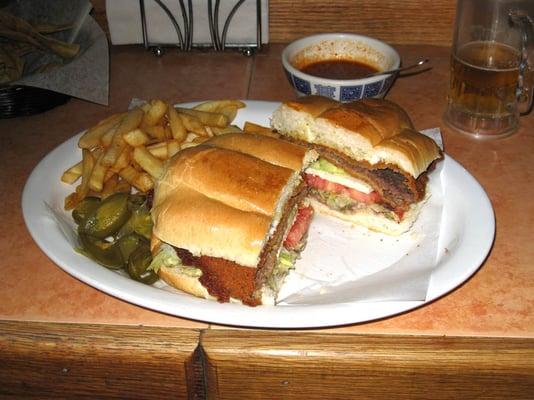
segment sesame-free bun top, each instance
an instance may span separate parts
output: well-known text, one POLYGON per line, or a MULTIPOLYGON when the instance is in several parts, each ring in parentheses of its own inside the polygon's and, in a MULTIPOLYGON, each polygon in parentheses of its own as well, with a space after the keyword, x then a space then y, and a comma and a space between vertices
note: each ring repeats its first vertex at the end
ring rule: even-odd
POLYGON ((301 181, 300 172, 272 164, 255 157, 236 151, 201 145, 181 151, 169 161, 162 179, 156 184, 153 205, 151 213, 154 224, 153 233, 160 240, 176 247, 187 249, 195 256, 203 255, 222 258, 250 267, 257 267, 262 249, 279 220, 282 208, 301 181))
POLYGON ((273 216, 280 195, 293 174, 292 170, 274 165, 251 156, 235 151, 201 145, 187 149, 178 153, 168 164, 164 177, 158 184, 156 191, 156 196, 164 196, 167 191, 176 191, 175 186, 182 185, 188 187, 208 197, 234 208, 248 212, 254 212, 269 216, 273 216))
POLYGON ((269 163, 291 169, 295 171, 300 171, 308 164, 317 158, 317 154, 308 150, 302 146, 272 137, 256 134, 231 133, 223 135, 216 136, 203 143, 206 145, 238 151, 247 154, 251 155, 269 163))
POLYGON ((156 196, 152 212, 152 216, 154 223, 153 234, 162 241, 176 247, 186 249, 196 256, 204 255, 226 259, 245 266, 256 267, 271 224, 271 218, 262 214, 244 211, 210 198, 182 184, 178 184, 172 192, 167 192, 167 197, 156 196))
POLYGON ((342 103, 320 96, 309 96, 283 103, 272 115, 271 126, 281 134, 300 140, 332 148, 358 161, 365 161, 372 165, 380 163, 393 165, 416 178, 436 159, 441 156, 439 148, 433 140, 415 130, 407 113, 398 105, 390 101, 382 99, 364 99, 349 103, 342 103))

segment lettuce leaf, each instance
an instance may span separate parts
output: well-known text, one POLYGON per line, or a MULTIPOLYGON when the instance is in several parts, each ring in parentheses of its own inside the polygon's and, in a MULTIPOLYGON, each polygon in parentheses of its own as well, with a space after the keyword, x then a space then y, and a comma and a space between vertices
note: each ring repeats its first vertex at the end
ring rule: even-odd
POLYGON ((151 263, 147 269, 152 270, 157 273, 159 269, 164 267, 169 268, 178 268, 180 272, 189 276, 195 277, 199 277, 202 275, 202 271, 198 268, 191 266, 186 266, 182 264, 182 260, 178 256, 176 252, 173 247, 167 244, 163 243, 160 247, 159 251, 154 257, 151 263))

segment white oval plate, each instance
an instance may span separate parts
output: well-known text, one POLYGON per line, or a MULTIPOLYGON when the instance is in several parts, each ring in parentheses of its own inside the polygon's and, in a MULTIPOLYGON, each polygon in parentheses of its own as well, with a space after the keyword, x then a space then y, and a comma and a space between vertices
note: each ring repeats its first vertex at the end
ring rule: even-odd
MULTIPOLYGON (((468 279, 484 261, 492 246, 495 229, 494 213, 490 202, 482 187, 464 168, 449 156, 445 157, 442 175, 442 182, 444 186, 444 210, 441 235, 459 238, 437 265, 431 276, 426 301, 347 302, 338 304, 292 305, 249 307, 236 304, 224 304, 197 298, 187 294, 144 285, 103 267, 75 252, 56 222, 51 216, 46 204, 61 208, 65 197, 73 190, 73 186, 64 184, 59 179, 63 171, 81 159, 81 152, 77 147, 78 135, 60 145, 46 156, 35 168, 26 183, 22 198, 22 205, 24 220, 34 240, 53 262, 68 273, 89 285, 125 301, 157 311, 177 316, 206 322, 238 326, 272 328, 306 328, 342 325, 363 322, 390 316, 419 307, 448 293, 468 279)), ((268 126, 270 116, 279 103, 256 101, 246 101, 247 106, 238 113, 235 123, 241 127, 245 120, 268 126)), ((64 217, 71 218, 66 212, 64 217)))

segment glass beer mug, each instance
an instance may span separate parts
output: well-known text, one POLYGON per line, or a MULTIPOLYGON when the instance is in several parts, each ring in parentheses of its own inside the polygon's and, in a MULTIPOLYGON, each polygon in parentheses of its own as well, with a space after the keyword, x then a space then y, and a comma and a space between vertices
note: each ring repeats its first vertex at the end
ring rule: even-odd
POLYGON ((447 124, 458 131, 479 139, 505 137, 515 132, 518 127, 520 114, 529 112, 532 105, 532 97, 534 82, 534 0, 457 0, 456 19, 451 59, 449 91, 444 119, 447 124))

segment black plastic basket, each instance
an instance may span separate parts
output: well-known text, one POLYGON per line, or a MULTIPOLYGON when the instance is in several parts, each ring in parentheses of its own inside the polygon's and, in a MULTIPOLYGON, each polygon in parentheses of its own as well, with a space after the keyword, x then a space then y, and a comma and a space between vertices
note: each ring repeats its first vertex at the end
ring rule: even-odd
POLYGON ((71 96, 44 89, 26 86, 15 85, 0 87, 0 118, 9 118, 32 115, 44 112, 58 106, 66 103, 71 96))

